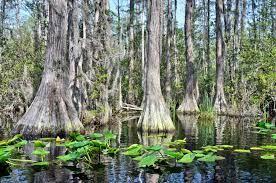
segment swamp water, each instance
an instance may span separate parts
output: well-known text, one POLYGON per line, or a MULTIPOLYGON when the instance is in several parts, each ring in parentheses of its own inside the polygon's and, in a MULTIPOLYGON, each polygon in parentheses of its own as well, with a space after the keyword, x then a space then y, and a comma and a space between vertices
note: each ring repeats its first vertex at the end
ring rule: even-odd
MULTIPOLYGON (((139 168, 137 163, 129 157, 120 153, 112 158, 103 156, 101 159, 102 165, 89 169, 85 168, 80 165, 76 166, 70 164, 67 166, 59 166, 51 163, 48 168, 18 167, 12 167, 3 170, 0 166, 0 183, 35 182, 39 183, 50 182, 58 182, 62 183, 73 182, 94 182, 98 183, 111 182, 149 182, 153 183, 158 182, 195 182, 262 182, 266 183, 271 182, 276 182, 276 160, 265 160, 260 158, 260 154, 250 153, 233 153, 233 151, 224 151, 217 153, 226 159, 210 163, 195 161, 189 165, 177 164, 176 167, 170 167, 161 170, 144 168, 144 169, 139 168)), ((176 130, 174 134, 158 135, 139 134, 136 127, 137 120, 129 121, 117 124, 106 128, 117 135, 117 144, 121 147, 126 147, 132 144, 154 145, 169 142, 178 139, 182 139, 186 138, 186 142, 185 149, 196 150, 204 146, 223 144, 233 145, 235 149, 248 149, 251 147, 269 144, 276 144, 275 140, 271 139, 269 135, 258 134, 254 132, 255 122, 249 119, 239 119, 219 117, 212 122, 201 121, 193 116, 181 116, 176 123, 176 130)), ((46 157, 49 161, 53 160, 57 156, 64 154, 65 148, 57 145, 53 142, 47 149, 51 153, 46 157)), ((32 144, 27 144, 23 149, 24 153, 35 161, 35 157, 32 153, 34 148, 32 144)), ((7 130, 0 130, 0 137, 7 130)))

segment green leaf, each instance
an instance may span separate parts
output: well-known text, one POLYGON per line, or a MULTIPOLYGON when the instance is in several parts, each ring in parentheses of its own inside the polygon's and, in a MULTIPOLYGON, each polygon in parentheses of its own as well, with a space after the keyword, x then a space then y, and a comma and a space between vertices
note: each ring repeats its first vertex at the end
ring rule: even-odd
POLYGON ((264 154, 266 155, 262 155, 261 158, 262 159, 268 160, 272 160, 276 158, 275 157, 274 154, 264 154))
POLYGON ((98 139, 103 137, 103 134, 99 133, 95 133, 88 135, 93 139, 98 139))
POLYGON ((33 151, 32 154, 34 155, 41 156, 45 156, 49 154, 50 152, 43 149, 37 149, 33 151))
POLYGON ((250 150, 242 149, 235 149, 234 152, 241 153, 250 153, 251 151, 250 150))
POLYGON ((132 145, 129 147, 128 147, 127 151, 123 153, 124 155, 131 156, 138 156, 142 154, 143 146, 138 144, 134 144, 132 145))
POLYGON ((113 140, 111 139, 115 140, 116 139, 116 135, 109 131, 107 132, 105 132, 104 135, 105 139, 108 140, 113 140))
POLYGON ((179 152, 175 152, 170 150, 165 150, 164 153, 170 157, 175 159, 179 159, 183 157, 183 153, 179 152))
POLYGON ((160 151, 163 147, 159 145, 154 145, 156 146, 150 146, 145 148, 146 150, 151 151, 160 151))
POLYGON ((76 149, 82 147, 83 147, 90 144, 90 142, 89 141, 85 141, 77 142, 79 141, 74 141, 72 142, 68 142, 64 144, 65 146, 66 147, 72 149, 76 149))
POLYGON ((43 144, 45 143, 39 140, 35 140, 37 141, 34 141, 34 145, 35 147, 39 147, 43 148, 47 145, 43 144))
POLYGON ((49 162, 42 161, 44 162, 37 162, 31 164, 34 166, 49 166, 49 162))
POLYGON ((187 154, 186 154, 179 160, 178 161, 178 162, 183 163, 192 163, 195 157, 195 154, 191 153, 187 154))
POLYGON ((139 167, 145 167, 154 166, 155 162, 159 161, 158 160, 158 159, 157 155, 153 154, 149 154, 151 155, 148 155, 142 158, 139 163, 139 167))
POLYGON ((187 149, 183 149, 185 148, 181 149, 181 152, 185 154, 191 153, 191 151, 187 149))
POLYGON ((14 145, 15 146, 13 147, 20 148, 27 144, 27 141, 25 140, 23 140, 14 145))
POLYGON ((269 150, 276 150, 276 145, 264 145, 266 146, 261 146, 261 148, 269 150))
POLYGON ((275 140, 276 140, 276 134, 272 134, 272 137, 271 138, 275 140))
POLYGON ((231 149, 235 146, 229 145, 215 145, 219 148, 226 149, 231 149))
POLYGON ((77 152, 73 152, 66 155, 62 155, 57 157, 57 159, 58 159, 65 162, 72 161, 74 161, 80 158, 82 156, 77 152))
POLYGON ((76 138, 77 141, 85 141, 86 139, 84 135, 77 135, 76 138))
POLYGON ((208 154, 203 157, 198 159, 198 161, 209 162, 215 162, 217 157, 215 157, 217 156, 211 153, 208 154))
POLYGON ((265 150, 263 148, 257 147, 251 147, 250 150, 257 151, 265 150))

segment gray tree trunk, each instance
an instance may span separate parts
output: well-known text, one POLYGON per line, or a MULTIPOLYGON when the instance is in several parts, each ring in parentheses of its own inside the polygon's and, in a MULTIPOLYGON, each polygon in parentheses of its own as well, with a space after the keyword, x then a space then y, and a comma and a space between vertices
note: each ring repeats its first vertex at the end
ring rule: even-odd
POLYGON ((216 0, 216 92, 215 96, 214 105, 215 110, 219 113, 225 113, 227 109, 227 105, 224 93, 224 67, 223 48, 223 39, 222 28, 222 24, 221 20, 223 15, 223 0, 216 0))
POLYGON ((194 1, 192 0, 188 0, 186 1, 185 20, 185 35, 186 55, 186 73, 187 71, 186 80, 186 88, 183 102, 182 103, 178 109, 179 112, 186 113, 195 113, 199 111, 199 110, 196 99, 197 90, 196 85, 197 84, 196 77, 194 60, 193 55, 193 51, 192 30, 192 23, 193 9, 194 1))
POLYGON ((15 127, 17 133, 34 136, 46 136, 50 135, 54 136, 60 134, 66 134, 75 131, 80 131, 83 127, 78 117, 78 114, 72 99, 72 89, 71 85, 74 79, 74 69, 71 67, 75 64, 75 60, 71 60, 69 55, 71 50, 68 49, 72 46, 68 46, 70 42, 70 32, 72 24, 69 23, 74 20, 73 19, 72 15, 74 11, 74 5, 75 1, 59 0, 50 0, 49 5, 49 24, 47 48, 43 74, 41 83, 34 100, 28 110, 18 122, 15 127))
POLYGON ((177 11, 177 0, 173 0, 175 1, 174 6, 174 14, 173 21, 174 19, 173 26, 173 39, 174 55, 174 69, 175 81, 174 81, 176 85, 178 85, 180 81, 179 70, 178 72, 179 65, 178 60, 177 56, 178 58, 177 38, 177 17, 176 19, 177 11))
POLYGON ((133 103, 135 102, 135 98, 134 85, 135 85, 134 78, 134 42, 134 12, 135 2, 134 0, 130 0, 130 11, 129 28, 129 80, 128 97, 128 101, 129 103, 133 103))
POLYGON ((162 95, 160 83, 160 32, 157 30, 160 30, 160 17, 161 5, 159 0, 149 0, 148 19, 148 26, 147 30, 148 34, 147 49, 146 76, 146 89, 144 92, 144 100, 143 111, 138 122, 138 128, 144 131, 153 132, 158 132, 171 131, 175 129, 172 121, 170 117, 170 112, 168 108, 162 95))
POLYGON ((165 89, 165 98, 168 105, 170 105, 172 99, 171 96, 171 79, 172 75, 171 70, 171 47, 172 29, 172 2, 171 0, 167 0, 167 26, 166 43, 166 72, 165 89))
POLYGON ((239 32, 238 27, 239 23, 239 19, 240 7, 239 9, 240 4, 240 0, 236 0, 235 11, 234 27, 233 44, 233 76, 234 78, 237 67, 237 58, 239 50, 238 44, 239 42, 239 32))
POLYGON ((240 49, 242 49, 243 41, 243 36, 245 36, 244 34, 244 30, 246 18, 247 4, 247 0, 242 0, 242 11, 241 20, 240 25, 241 23, 240 28, 241 26, 240 31, 240 49))

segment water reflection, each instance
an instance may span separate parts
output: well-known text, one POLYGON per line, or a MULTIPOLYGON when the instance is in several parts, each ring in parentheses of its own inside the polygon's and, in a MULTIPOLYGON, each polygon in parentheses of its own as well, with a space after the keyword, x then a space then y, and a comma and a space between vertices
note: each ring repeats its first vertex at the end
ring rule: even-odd
MULTIPOLYGON (((131 158, 120 154, 113 158, 109 157, 102 157, 103 166, 98 166, 89 169, 81 164, 75 165, 71 164, 65 167, 60 167, 56 165, 52 165, 47 169, 35 169, 28 167, 18 168, 14 167, 7 173, 0 175, 0 182, 37 182, 41 183, 46 182, 124 182, 153 182, 151 183, 160 182, 230 182, 276 182, 276 165, 275 161, 265 161, 253 154, 234 154, 226 151, 221 154, 227 159, 211 164, 196 162, 190 165, 180 166, 157 170, 139 169, 136 162, 131 160, 131 158)), ((137 131, 137 119, 122 122, 117 122, 103 130, 109 130, 118 136, 117 143, 120 147, 125 147, 135 143, 140 143, 146 146, 165 143, 177 139, 182 139, 186 136, 187 142, 186 149, 200 149, 201 146, 220 144, 228 144, 233 145, 237 148, 244 148, 273 142, 270 138, 252 132, 251 121, 247 119, 228 118, 221 116, 217 117, 214 121, 207 121, 200 119, 196 116, 188 116, 178 115, 178 121, 176 121, 177 131, 173 134, 153 134, 141 133, 137 131)), ((57 156, 64 153, 65 149, 53 143, 49 145, 48 150, 51 152, 47 159, 52 160, 57 156)), ((31 154, 34 148, 32 144, 28 144, 24 149, 25 154, 35 160, 35 157, 31 154)))

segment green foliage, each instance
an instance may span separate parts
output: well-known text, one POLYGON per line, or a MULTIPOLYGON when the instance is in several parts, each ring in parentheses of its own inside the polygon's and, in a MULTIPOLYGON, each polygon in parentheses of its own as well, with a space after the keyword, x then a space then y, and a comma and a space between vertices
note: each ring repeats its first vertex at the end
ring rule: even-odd
POLYGON ((261 159, 270 160, 274 160, 275 158, 274 154, 264 154, 266 155, 262 155, 261 158, 261 159))
POLYGON ((250 150, 242 149, 235 149, 234 152, 241 153, 250 153, 251 151, 250 150))
POLYGON ((178 161, 178 162, 183 163, 192 163, 195 157, 195 154, 191 153, 187 154, 186 154, 179 160, 178 161))
POLYGON ((142 158, 141 159, 139 162, 139 167, 146 167, 153 166, 158 160, 158 156, 154 154, 149 154, 151 155, 148 155, 142 158))
POLYGON ((46 146, 43 142, 39 140, 35 140, 34 143, 34 147, 39 148, 39 147, 44 148, 46 146))

